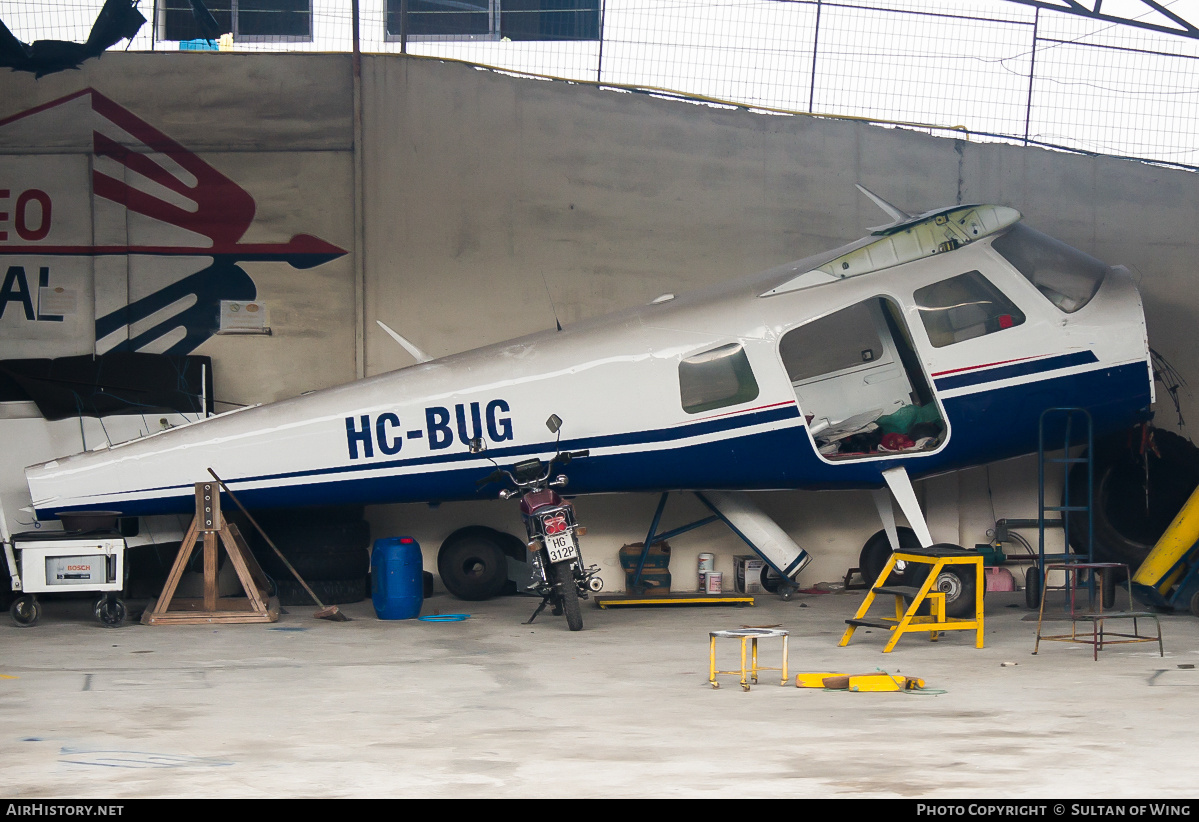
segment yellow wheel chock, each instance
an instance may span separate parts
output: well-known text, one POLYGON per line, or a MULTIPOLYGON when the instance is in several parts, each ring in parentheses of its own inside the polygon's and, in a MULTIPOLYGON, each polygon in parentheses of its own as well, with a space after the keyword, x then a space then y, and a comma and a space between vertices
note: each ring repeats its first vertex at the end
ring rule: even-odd
POLYGON ((907 691, 923 689, 925 684, 923 679, 889 674, 881 671, 873 673, 850 675, 838 673, 798 673, 796 679, 796 686, 802 688, 821 688, 831 690, 847 690, 853 692, 886 692, 907 691))

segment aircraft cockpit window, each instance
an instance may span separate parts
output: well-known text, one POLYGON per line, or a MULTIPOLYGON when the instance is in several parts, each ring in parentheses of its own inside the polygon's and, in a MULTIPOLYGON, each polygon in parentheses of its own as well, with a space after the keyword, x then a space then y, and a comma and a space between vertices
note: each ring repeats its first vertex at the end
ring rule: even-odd
POLYGON ((1057 240, 1021 224, 1017 224, 1007 233, 993 241, 992 247, 1017 269, 1052 302, 1065 313, 1072 313, 1082 308, 1094 297, 1108 269, 1104 263, 1057 240))
POLYGON ((935 347, 942 347, 996 332, 1022 324, 1026 315, 977 271, 970 272, 915 290, 914 297, 931 344, 935 347))
POLYGON ((682 407, 688 413, 693 414, 750 401, 758 396, 759 388, 743 346, 738 343, 730 343, 682 360, 679 367, 679 373, 682 407))

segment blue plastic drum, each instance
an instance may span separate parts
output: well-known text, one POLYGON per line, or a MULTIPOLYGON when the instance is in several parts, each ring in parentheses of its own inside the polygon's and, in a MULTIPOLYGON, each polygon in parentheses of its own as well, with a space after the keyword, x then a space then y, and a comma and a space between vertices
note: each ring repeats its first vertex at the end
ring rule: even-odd
POLYGON ((376 540, 372 553, 372 600, 378 618, 384 620, 412 619, 419 616, 423 603, 423 561, 421 549, 416 540, 410 537, 395 537, 376 540))

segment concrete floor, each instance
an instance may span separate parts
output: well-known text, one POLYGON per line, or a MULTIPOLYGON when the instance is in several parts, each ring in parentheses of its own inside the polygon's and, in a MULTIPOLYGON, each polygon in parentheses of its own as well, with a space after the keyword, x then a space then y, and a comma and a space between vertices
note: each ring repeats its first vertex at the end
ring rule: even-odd
MULTIPOLYGON (((30 629, 0 624, 0 769, 7 798, 267 797, 628 797, 1183 798, 1196 795, 1199 665, 1199 620, 1186 613, 1162 617, 1166 657, 1150 643, 1110 647, 1093 662, 1089 646, 1049 642, 1033 657, 1036 622, 1027 621, 1021 593, 988 594, 985 649, 974 649, 973 633, 950 634, 937 643, 910 636, 884 656, 882 632, 859 633, 846 649, 836 645, 864 593, 856 591, 781 599, 760 595, 756 607, 598 610, 585 603, 583 633, 569 633, 562 618, 543 615, 534 626, 523 626, 535 602, 520 596, 469 604, 439 593, 425 602, 425 613, 470 612, 463 623, 380 622, 367 602, 341 607, 353 621, 336 623, 312 619, 313 608, 293 607, 274 625, 245 625, 100 628, 84 601, 47 602, 40 625, 30 629), (730 676, 718 691, 707 685, 708 630, 774 623, 789 630, 792 671, 897 672, 925 679, 928 693, 850 693, 780 687, 772 673, 746 694, 730 676)), ((736 665, 737 643, 718 645, 721 668, 736 665)), ((777 665, 779 642, 762 641, 763 663, 777 665)))

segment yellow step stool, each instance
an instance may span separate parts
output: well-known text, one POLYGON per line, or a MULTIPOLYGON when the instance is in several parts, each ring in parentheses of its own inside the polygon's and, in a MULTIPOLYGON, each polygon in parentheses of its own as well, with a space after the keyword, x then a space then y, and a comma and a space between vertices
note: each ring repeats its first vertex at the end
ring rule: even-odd
POLYGON ((925 548, 914 548, 893 552, 853 619, 846 620, 848 627, 838 646, 845 647, 858 627, 886 628, 892 633, 882 652, 889 653, 905 633, 926 631, 934 642, 944 630, 976 630, 976 648, 984 648, 984 616, 983 599, 985 588, 983 557, 977 552, 946 544, 940 544, 925 548), (952 565, 973 565, 975 569, 975 616, 971 618, 950 618, 945 615, 945 594, 932 589, 943 569, 952 565), (887 580, 899 561, 911 564, 931 566, 922 586, 885 585, 887 580), (866 618, 867 613, 879 594, 895 596, 895 618, 866 618), (925 602, 929 603, 930 615, 916 615, 925 602))

